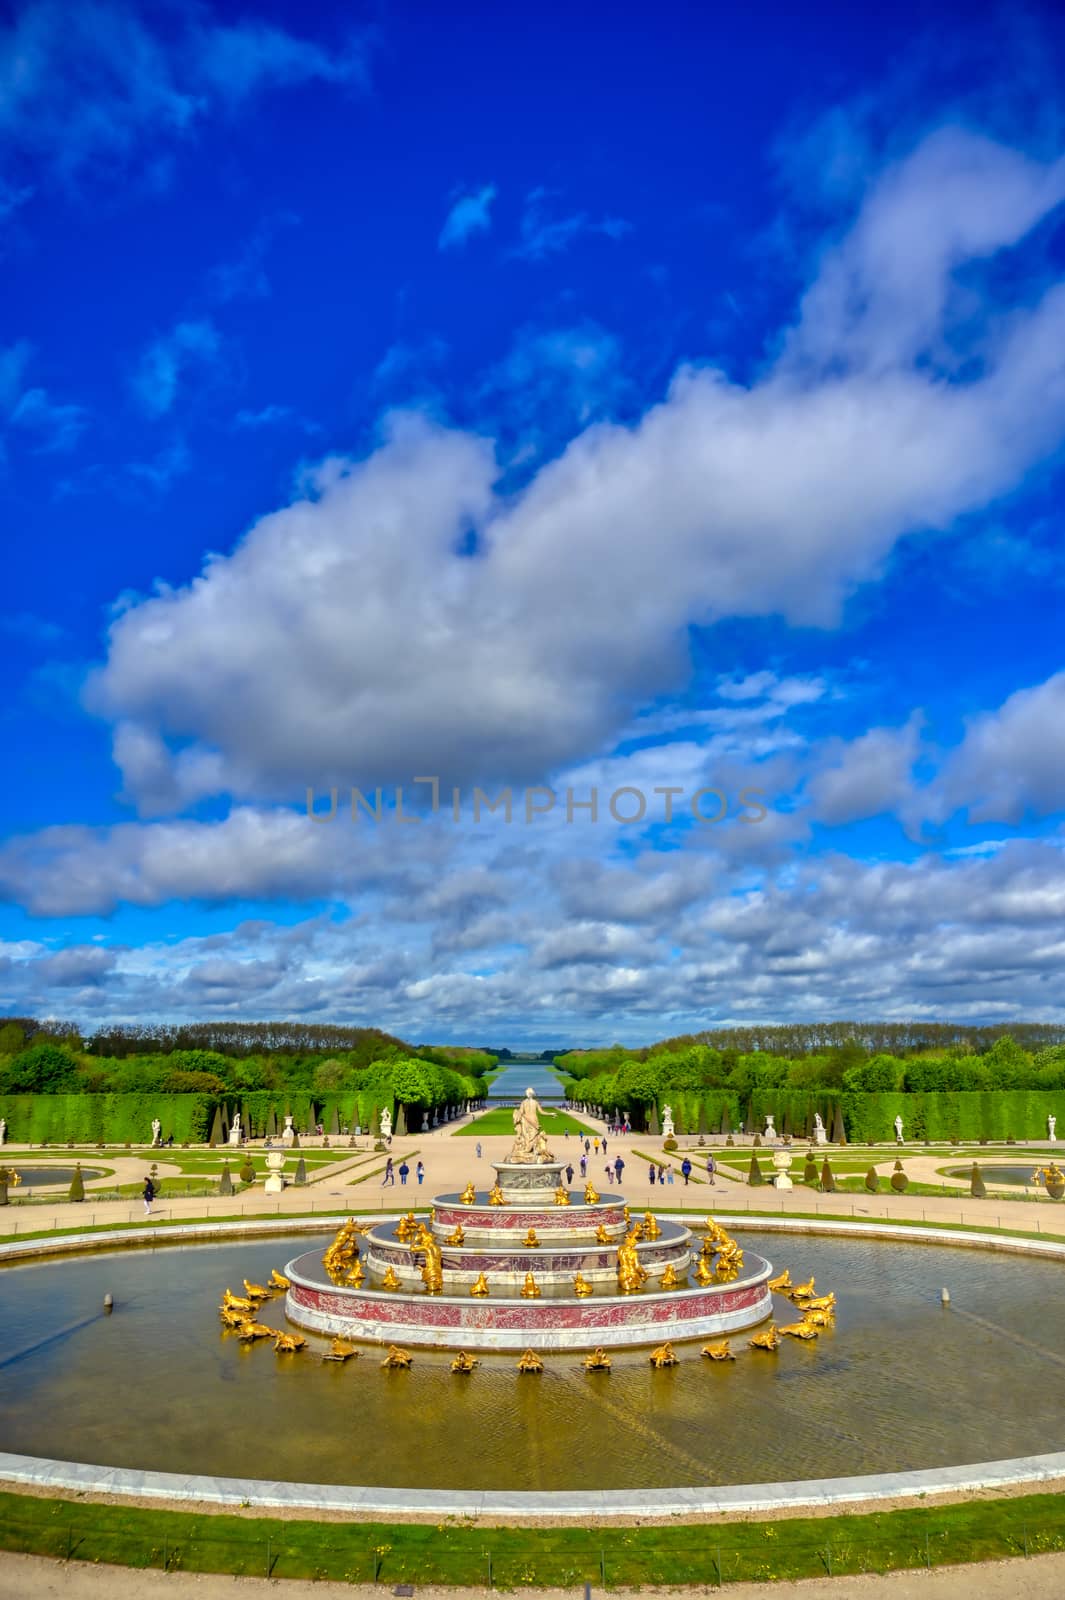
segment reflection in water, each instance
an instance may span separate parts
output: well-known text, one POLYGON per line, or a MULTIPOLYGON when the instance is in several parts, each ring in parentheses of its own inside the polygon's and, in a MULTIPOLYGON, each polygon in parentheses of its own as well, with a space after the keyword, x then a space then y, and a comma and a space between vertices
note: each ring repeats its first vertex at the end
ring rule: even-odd
MULTIPOLYGON (((216 1307, 223 1287, 264 1279, 308 1246, 308 1236, 73 1258, 0 1271, 0 1319, 7 1356, 0 1360, 0 1449, 131 1467, 338 1483, 529 1489, 729 1483, 918 1468, 1052 1450, 1065 1438, 1065 1395, 1059 1354, 1037 1334, 1061 1290, 1061 1268, 1051 1262, 937 1247, 743 1233, 743 1245, 838 1295, 837 1324, 810 1345, 786 1341, 776 1354, 749 1351, 744 1336, 733 1340, 737 1361, 719 1364, 699 1358, 697 1345, 677 1345, 678 1368, 654 1371, 646 1350, 614 1353, 611 1373, 585 1372, 581 1353, 546 1353, 543 1375, 519 1377, 513 1356, 483 1355, 472 1377, 451 1376, 451 1352, 416 1351, 410 1371, 381 1371, 381 1350, 365 1346, 352 1362, 321 1363, 329 1341, 310 1336, 307 1351, 279 1358, 267 1342, 246 1348, 219 1332, 216 1307), (106 1291, 116 1298, 112 1317, 98 1314, 106 1291), (952 1308, 939 1305, 943 1284, 951 1288, 952 1308)), ((283 1326, 283 1300, 264 1306, 260 1320, 283 1326)), ((794 1307, 780 1301, 779 1321, 794 1320, 794 1307)))

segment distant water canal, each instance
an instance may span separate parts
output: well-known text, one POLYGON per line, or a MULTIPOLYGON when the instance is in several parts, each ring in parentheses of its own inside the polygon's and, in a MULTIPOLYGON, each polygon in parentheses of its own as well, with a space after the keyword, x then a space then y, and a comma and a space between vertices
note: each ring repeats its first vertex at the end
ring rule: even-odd
POLYGON ((561 1077, 549 1064, 538 1062, 510 1063, 489 1087, 489 1100, 499 1100, 516 1101, 523 1097, 528 1087, 532 1087, 540 1101, 558 1101, 563 1098, 561 1077))

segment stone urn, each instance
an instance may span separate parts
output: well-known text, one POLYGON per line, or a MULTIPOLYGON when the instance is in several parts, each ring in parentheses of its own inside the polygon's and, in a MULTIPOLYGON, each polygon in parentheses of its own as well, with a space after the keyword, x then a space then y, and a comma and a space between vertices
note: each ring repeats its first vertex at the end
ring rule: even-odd
POLYGON ((775 1173, 772 1184, 778 1189, 785 1189, 789 1190, 794 1187, 789 1171, 792 1159, 792 1152, 786 1147, 781 1147, 774 1150, 771 1157, 775 1173))
POLYGON ((279 1150, 270 1150, 266 1156, 266 1163, 268 1170, 268 1175, 264 1183, 264 1192, 269 1193, 280 1194, 285 1186, 283 1171, 285 1163, 285 1154, 279 1150))

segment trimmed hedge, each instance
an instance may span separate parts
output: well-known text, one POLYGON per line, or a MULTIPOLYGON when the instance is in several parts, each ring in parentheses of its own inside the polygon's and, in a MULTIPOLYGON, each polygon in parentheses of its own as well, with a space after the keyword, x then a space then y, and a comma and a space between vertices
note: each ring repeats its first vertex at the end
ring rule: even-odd
POLYGON ((196 1143, 206 1141, 216 1101, 209 1095, 164 1095, 156 1093, 92 1095, 78 1094, 0 1096, 0 1117, 6 1118, 8 1142, 38 1144, 151 1144, 153 1117, 160 1118, 164 1139, 172 1133, 176 1143, 196 1143))

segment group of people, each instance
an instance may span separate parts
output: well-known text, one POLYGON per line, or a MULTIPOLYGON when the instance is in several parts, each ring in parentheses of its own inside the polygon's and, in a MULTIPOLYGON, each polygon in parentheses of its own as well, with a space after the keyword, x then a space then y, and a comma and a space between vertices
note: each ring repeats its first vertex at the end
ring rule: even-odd
MULTIPOLYGON (((394 1165, 393 1159, 390 1154, 386 1160, 382 1186, 395 1186, 396 1172, 398 1171, 401 1186, 406 1186, 410 1173, 410 1167, 404 1158, 397 1169, 394 1165)), ((424 1182, 425 1168, 423 1162, 419 1159, 416 1164, 415 1170, 416 1180, 419 1187, 424 1182)))

